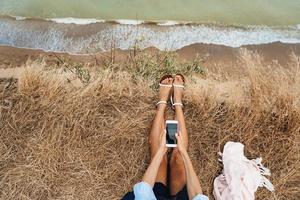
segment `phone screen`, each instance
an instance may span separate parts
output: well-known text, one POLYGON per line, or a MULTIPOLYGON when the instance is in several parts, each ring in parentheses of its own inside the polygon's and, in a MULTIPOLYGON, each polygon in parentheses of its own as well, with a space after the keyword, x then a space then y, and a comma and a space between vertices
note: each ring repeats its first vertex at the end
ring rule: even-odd
POLYGON ((177 141, 175 135, 177 132, 177 124, 171 124, 167 123, 166 126, 166 133, 167 131, 166 135, 167 139, 166 139, 167 144, 177 144, 177 141))

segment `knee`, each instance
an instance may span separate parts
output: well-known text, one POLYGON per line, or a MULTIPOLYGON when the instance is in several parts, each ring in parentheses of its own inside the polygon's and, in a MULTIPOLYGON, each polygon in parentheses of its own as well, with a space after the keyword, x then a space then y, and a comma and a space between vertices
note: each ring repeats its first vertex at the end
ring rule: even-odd
POLYGON ((168 162, 167 164, 168 160, 166 155, 165 155, 162 160, 161 162, 161 166, 163 166, 167 167, 168 162))
POLYGON ((179 149, 174 149, 172 154, 171 161, 172 165, 175 165, 180 168, 184 168, 184 163, 181 155, 178 150, 179 149))
POLYGON ((156 150, 158 147, 156 143, 154 142, 158 142, 154 139, 154 141, 151 137, 148 139, 148 143, 149 145, 151 150, 156 150))
MULTIPOLYGON (((172 178, 171 184, 171 188, 178 188, 174 190, 178 191, 176 193, 182 189, 182 188, 186 183, 186 173, 184 163, 182 158, 178 150, 174 151, 173 151, 171 159, 170 168, 171 166, 171 180, 172 178), (176 190, 179 188, 180 188, 180 190, 176 190)), ((175 194, 174 191, 173 194, 175 194)))

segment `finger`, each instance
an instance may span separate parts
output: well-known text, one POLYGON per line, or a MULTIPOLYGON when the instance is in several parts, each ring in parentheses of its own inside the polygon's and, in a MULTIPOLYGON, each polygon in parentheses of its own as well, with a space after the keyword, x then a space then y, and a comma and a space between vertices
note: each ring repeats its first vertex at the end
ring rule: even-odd
POLYGON ((161 138, 164 134, 165 132, 165 131, 164 129, 159 135, 160 135, 161 138))
POLYGON ((163 130, 161 134, 161 137, 164 137, 166 134, 166 130, 163 130))
POLYGON ((161 137, 164 141, 166 138, 166 131, 163 131, 161 135, 161 137))

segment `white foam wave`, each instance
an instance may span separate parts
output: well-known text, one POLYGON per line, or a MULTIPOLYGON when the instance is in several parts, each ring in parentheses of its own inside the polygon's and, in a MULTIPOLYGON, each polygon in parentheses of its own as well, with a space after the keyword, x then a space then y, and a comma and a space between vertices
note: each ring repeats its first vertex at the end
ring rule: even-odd
POLYGON ((142 20, 135 20, 123 19, 120 19, 116 20, 110 20, 120 24, 129 25, 137 25, 142 24, 145 22, 142 20))
POLYGON ((106 21, 104 20, 91 19, 85 18, 73 18, 67 17, 69 18, 52 18, 48 20, 58 23, 71 24, 83 25, 97 23, 101 23, 106 21))
MULTIPOLYGON (((208 24, 215 26, 226 26, 225 24, 221 24, 213 22, 198 23, 190 21, 185 21, 163 20, 146 20, 124 19, 104 19, 84 18, 80 18, 66 17, 64 18, 56 18, 42 19, 38 18, 36 19, 42 20, 52 21, 58 23, 67 24, 71 24, 84 25, 98 23, 113 22, 124 25, 130 25, 151 24, 155 24, 159 26, 166 26, 185 25, 195 25, 193 26, 202 25, 210 25, 208 24)), ((19 21, 30 19, 35 19, 35 18, 26 17, 22 16, 6 15, 9 17, 11 17, 19 21)), ((253 28, 258 28, 256 27, 262 28, 267 27, 269 26, 261 26, 245 25, 247 26, 242 26, 240 27, 253 28)), ((300 24, 296 24, 298 25, 288 25, 285 27, 300 29, 300 24)), ((279 26, 273 26, 276 27, 281 27, 279 26)))
MULTIPOLYGON (((132 27, 132 25, 125 25, 119 24, 108 26, 104 29, 99 29, 99 31, 88 35, 82 35, 84 28, 80 26, 71 27, 66 25, 48 26, 43 23, 42 28, 40 23, 30 21, 0 20, 0 44, 28 48, 42 49, 48 51, 61 51, 73 53, 93 53, 99 51, 109 50, 113 43, 115 47, 126 50, 131 49, 137 44, 141 48, 156 47, 162 50, 175 50, 194 43, 216 44, 234 47, 239 47, 243 45, 256 44, 263 44, 275 42, 292 43, 300 43, 300 29, 293 28, 279 29, 275 29, 268 27, 252 27, 244 28, 224 27, 200 25, 164 26, 159 28, 142 24, 138 29, 132 27)), ((97 23, 93 25, 97 27, 97 23)))
POLYGON ((174 21, 164 21, 162 22, 157 22, 157 25, 162 26, 171 26, 181 24, 186 24, 187 22, 186 23, 182 22, 174 21))
POLYGON ((142 24, 153 23, 160 26, 170 26, 182 24, 187 24, 190 22, 171 21, 153 21, 135 20, 126 19, 108 20, 89 19, 79 18, 50 18, 52 19, 47 19, 49 20, 57 23, 72 24, 83 25, 95 23, 114 22, 119 24, 128 25, 138 25, 142 24))
POLYGON ((15 19, 19 21, 22 20, 26 20, 28 18, 20 16, 15 16, 15 19))
POLYGON ((117 42, 117 46, 122 49, 127 49, 131 48, 135 45, 135 41, 139 41, 139 47, 144 48, 152 46, 159 48, 161 50, 175 50, 191 44, 197 43, 214 44, 223 45, 233 47, 239 47, 243 45, 258 44, 263 44, 275 42, 292 43, 300 43, 300 32, 294 29, 288 30, 275 30, 268 28, 259 27, 248 29, 244 29, 225 27, 219 27, 200 25, 195 26, 172 26, 157 30, 150 27, 144 26, 139 28, 138 33, 127 26, 120 26, 116 27, 111 30, 106 30, 101 33, 103 35, 110 35, 110 32, 114 33, 114 37, 117 42))

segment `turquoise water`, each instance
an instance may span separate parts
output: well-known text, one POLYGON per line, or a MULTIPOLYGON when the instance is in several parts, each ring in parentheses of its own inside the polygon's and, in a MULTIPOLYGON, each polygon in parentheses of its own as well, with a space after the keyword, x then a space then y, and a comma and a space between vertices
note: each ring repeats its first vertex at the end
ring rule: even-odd
POLYGON ((300 24, 300 0, 0 0, 0 15, 4 15, 19 16, 35 18, 65 18, 67 17, 111 20, 120 19, 134 19, 152 21, 168 20, 177 21, 184 21, 200 23, 219 23, 229 25, 267 25, 271 26, 290 25, 300 24))

